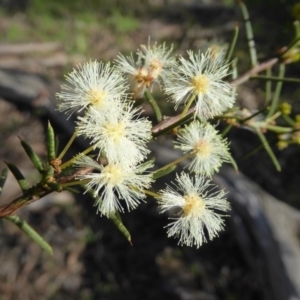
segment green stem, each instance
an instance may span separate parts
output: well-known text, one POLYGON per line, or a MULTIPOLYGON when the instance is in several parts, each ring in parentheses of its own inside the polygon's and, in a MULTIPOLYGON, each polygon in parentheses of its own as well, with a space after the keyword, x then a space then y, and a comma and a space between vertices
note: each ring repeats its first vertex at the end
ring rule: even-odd
POLYGON ((155 171, 154 173, 157 173, 165 169, 167 169, 171 167, 180 163, 181 162, 194 156, 195 155, 192 151, 192 153, 188 153, 181 157, 173 161, 161 168, 155 171))
MULTIPOLYGON (((237 79, 238 75, 238 71, 237 66, 238 59, 236 58, 234 58, 231 64, 232 74, 232 80, 233 80, 237 79)), ((232 97, 235 97, 236 95, 236 93, 237 87, 233 85, 232 91, 231 94, 232 92, 232 97)))
POLYGON ((270 125, 266 125, 266 127, 265 128, 269 130, 273 131, 277 133, 288 133, 293 132, 293 128, 289 128, 278 126, 270 125))
MULTIPOLYGON (((293 40, 283 53, 281 53, 282 58, 289 50, 290 50, 300 41, 300 37, 297 37, 297 38, 293 40)), ((297 31, 297 26, 296 28, 296 33, 297 31)))
POLYGON ((194 93, 193 95, 191 95, 186 106, 185 107, 182 113, 181 112, 181 116, 180 119, 184 118, 186 116, 187 112, 192 104, 196 96, 194 93))
POLYGON ((242 13, 243 19, 245 24, 246 34, 248 42, 249 52, 251 61, 251 65, 253 66, 257 65, 257 56, 254 39, 253 32, 249 16, 247 8, 245 4, 241 1, 239 1, 239 5, 242 13))
POLYGON ((61 171, 62 170, 73 164, 78 158, 80 156, 85 155, 92 151, 94 149, 95 145, 93 145, 91 146, 84 151, 80 153, 71 159, 60 166, 61 171))
POLYGON ((238 159, 240 160, 244 160, 248 159, 251 156, 257 153, 257 152, 263 148, 263 145, 261 144, 255 147, 247 153, 238 159))
POLYGON ((154 198, 156 198, 156 199, 161 197, 158 193, 147 190, 144 190, 144 192, 145 194, 154 198))
POLYGON ((231 129, 233 125, 230 124, 222 131, 221 136, 224 137, 227 135, 227 134, 231 129))
MULTIPOLYGON (((272 82, 271 80, 267 80, 266 85, 266 89, 265 102, 267 106, 270 101, 271 99, 272 86, 272 82)), ((268 68, 266 71, 266 77, 270 78, 271 76, 272 78, 272 72, 271 68, 268 68)))
POLYGON ((152 95, 148 89, 146 89, 145 94, 146 97, 154 112, 156 116, 157 121, 160 122, 162 120, 162 116, 159 106, 158 107, 157 103, 152 95))
POLYGON ((258 129, 256 129, 256 132, 262 143, 265 149, 275 166, 277 170, 277 171, 281 171, 281 167, 277 159, 268 142, 266 138, 262 132, 258 129))
POLYGON ((266 80, 267 82, 267 83, 271 81, 277 82, 281 82, 298 83, 298 84, 300 83, 300 79, 294 78, 285 78, 273 76, 269 76, 257 75, 256 76, 252 76, 250 77, 251 81, 253 79, 266 80))
POLYGON ((294 127, 295 126, 295 122, 290 116, 283 114, 282 117, 290 126, 294 127))
POLYGON ((91 179, 85 179, 83 180, 76 180, 74 181, 61 184, 61 185, 63 188, 76 185, 83 185, 91 181, 89 180, 91 179))
MULTIPOLYGON (((276 87, 274 95, 269 112, 268 111, 267 119, 269 119, 275 112, 275 111, 277 108, 280 94, 283 82, 281 81, 279 81, 276 85, 276 87)), ((284 64, 280 64, 279 67, 279 78, 283 78, 284 76, 285 70, 285 66, 284 64)))
POLYGON ((78 132, 78 128, 76 128, 76 130, 74 132, 72 136, 65 147, 62 151, 57 158, 58 159, 62 159, 70 147, 77 136, 78 132))
POLYGON ((231 59, 236 43, 238 37, 239 29, 238 25, 236 24, 234 28, 234 33, 231 41, 227 52, 225 58, 228 62, 231 59))
POLYGON ((283 114, 281 113, 283 112, 279 111, 277 112, 272 116, 266 120, 268 124, 269 123, 270 123, 274 121, 283 114))

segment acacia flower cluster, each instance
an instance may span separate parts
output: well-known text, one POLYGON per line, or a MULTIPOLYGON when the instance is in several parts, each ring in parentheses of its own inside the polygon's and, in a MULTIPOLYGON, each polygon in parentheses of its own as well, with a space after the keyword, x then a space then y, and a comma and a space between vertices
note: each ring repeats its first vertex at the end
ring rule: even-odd
POLYGON ((141 49, 137 51, 137 57, 135 60, 132 53, 128 57, 121 55, 120 53, 115 61, 118 69, 123 72, 130 75, 130 76, 133 81, 133 98, 136 99, 142 97, 146 89, 151 89, 155 82, 163 85, 167 79, 169 72, 171 68, 175 62, 175 58, 171 56, 172 51, 173 47, 169 48, 164 44, 160 45, 154 44, 152 47, 149 40, 148 46, 141 45, 141 49))
POLYGON ((81 112, 76 121, 76 134, 90 140, 91 148, 97 152, 95 159, 79 153, 74 159, 76 167, 92 167, 94 172, 78 176, 78 180, 85 184, 86 190, 90 190, 96 198, 97 211, 108 217, 117 212, 124 212, 124 206, 129 211, 135 209, 146 197, 146 189, 150 189, 154 174, 146 171, 153 166, 151 162, 144 162, 150 151, 147 145, 151 138, 151 123, 147 118, 141 117, 141 109, 135 106, 134 100, 142 97, 146 91, 150 92, 153 85, 157 82, 162 90, 177 107, 181 104, 189 105, 195 102, 195 114, 194 121, 179 129, 175 147, 182 149, 185 158, 192 157, 189 169, 196 174, 192 177, 185 173, 176 176, 177 183, 156 194, 149 191, 157 199, 161 212, 174 212, 173 221, 168 226, 168 236, 179 237, 179 244, 198 247, 207 240, 205 231, 211 241, 225 225, 221 213, 230 210, 223 191, 214 191, 215 187, 209 181, 213 173, 218 171, 222 163, 230 161, 230 157, 227 140, 221 137, 214 126, 210 125, 207 120, 221 114, 227 109, 232 107, 234 102, 233 89, 223 78, 229 74, 229 66, 222 51, 218 54, 209 49, 204 53, 188 51, 188 60, 181 55, 177 60, 172 54, 172 47, 168 48, 165 44, 151 46, 149 42, 147 46, 142 45, 136 53, 136 60, 133 54, 126 57, 120 54, 116 58, 114 66, 100 62, 89 62, 80 66, 66 77, 68 85, 62 85, 62 92, 57 95, 62 101, 58 109, 70 115, 76 112, 81 112), (133 90, 129 89, 131 79, 134 83, 133 90))
POLYGON ((98 157, 105 157, 108 163, 104 166, 86 156, 80 156, 75 163, 79 166, 90 167, 94 168, 95 172, 81 176, 77 179, 88 181, 86 185, 87 190, 93 189, 94 196, 100 199, 96 202, 100 213, 107 216, 118 211, 124 211, 118 199, 123 199, 128 210, 135 208, 145 196, 142 190, 150 185, 151 177, 147 174, 139 174, 139 163, 143 161, 150 152, 146 146, 151 137, 151 123, 145 118, 140 118, 141 110, 137 108, 133 108, 133 104, 127 100, 127 84, 122 72, 107 64, 95 62, 89 62, 70 73, 67 77, 69 84, 62 87, 63 92, 57 95, 63 101, 58 108, 69 113, 84 110, 83 116, 78 117, 76 133, 90 139, 94 149, 98 149, 98 157))

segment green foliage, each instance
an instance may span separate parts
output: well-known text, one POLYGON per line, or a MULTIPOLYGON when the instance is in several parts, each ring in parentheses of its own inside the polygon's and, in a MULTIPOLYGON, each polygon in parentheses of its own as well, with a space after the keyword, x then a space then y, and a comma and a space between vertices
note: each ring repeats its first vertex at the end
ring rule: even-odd
MULTIPOLYGON (((36 42, 47 42, 52 41, 61 42, 65 49, 68 53, 85 54, 93 56, 93 49, 95 49, 95 41, 99 40, 104 28, 111 30, 118 40, 118 34, 122 35, 136 30, 140 24, 139 20, 134 16, 130 10, 124 13, 123 8, 130 3, 118 3, 118 1, 93 1, 60 1, 56 0, 47 2, 36 0, 31 2, 28 10, 23 13, 13 14, 10 15, 10 20, 5 29, 0 37, 0 42, 11 43, 20 43, 29 41, 36 42)), ((9 13, 2 10, 0 14, 4 16, 9 13)))
POLYGON ((126 16, 122 15, 119 11, 114 11, 111 17, 107 20, 107 24, 111 26, 117 33, 127 33, 135 30, 139 28, 140 23, 138 20, 131 16, 130 15, 126 16))

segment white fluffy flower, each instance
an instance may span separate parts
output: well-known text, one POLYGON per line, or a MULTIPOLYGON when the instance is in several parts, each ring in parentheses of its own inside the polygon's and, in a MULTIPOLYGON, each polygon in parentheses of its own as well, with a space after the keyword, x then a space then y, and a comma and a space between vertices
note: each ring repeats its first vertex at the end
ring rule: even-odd
POLYGON ((116 60, 117 68, 123 72, 129 74, 133 78, 134 82, 134 93, 133 97, 135 98, 142 97, 144 92, 146 88, 151 88, 154 82, 159 82, 163 83, 166 77, 166 75, 170 67, 174 64, 175 60, 173 57, 169 57, 172 51, 172 48, 169 49, 165 44, 159 45, 155 43, 152 47, 149 41, 148 46, 141 45, 141 50, 137 50, 137 59, 135 60, 132 54, 126 57, 120 54, 118 56, 116 60))
POLYGON ((197 248, 207 241, 205 234, 205 228, 208 235, 208 239, 211 240, 219 234, 217 233, 224 228, 224 221, 221 216, 217 211, 225 212, 230 209, 229 204, 224 197, 225 193, 223 190, 219 191, 213 191, 216 187, 208 180, 201 176, 197 176, 193 179, 183 172, 181 175, 176 177, 177 185, 174 184, 176 190, 169 186, 164 190, 160 191, 159 205, 162 212, 178 210, 177 211, 176 217, 170 219, 176 220, 169 224, 167 233, 169 237, 174 236, 179 238, 178 244, 190 246, 195 245, 197 248))
POLYGON ((138 118, 141 112, 141 110, 137 108, 132 108, 132 104, 124 104, 122 105, 116 105, 102 113, 92 108, 89 109, 84 117, 79 117, 79 120, 77 129, 79 134, 91 139, 91 143, 102 152, 103 151, 108 160, 120 161, 129 165, 135 164, 143 160, 150 151, 146 146, 146 144, 151 138, 151 122, 144 118, 138 118))
POLYGON ((208 123, 204 124, 198 121, 194 121, 179 131, 177 140, 178 141, 174 142, 176 148, 180 148, 184 153, 192 152, 195 155, 190 165, 190 169, 196 173, 200 173, 207 176, 211 176, 213 173, 218 171, 223 162, 228 162, 230 159, 230 153, 229 153, 227 140, 222 138, 214 127, 208 123))
POLYGON ((179 61, 174 67, 166 83, 165 92, 170 95, 169 100, 175 103, 176 108, 182 103, 186 103, 192 96, 196 104, 196 115, 202 120, 206 120, 220 114, 227 109, 233 106, 235 99, 232 95, 233 86, 221 79, 225 77, 229 74, 229 66, 224 59, 224 55, 220 54, 215 56, 211 49, 208 49, 205 54, 199 52, 195 53, 188 51, 189 60, 180 56, 179 61))
POLYGON ((118 54, 117 58, 115 60, 116 64, 116 68, 123 72, 131 75, 137 79, 137 80, 141 77, 145 76, 147 71, 145 70, 143 71, 142 68, 143 64, 141 59, 139 56, 136 61, 131 52, 130 56, 125 56, 121 54, 118 54), (145 75, 142 73, 145 72, 145 75))
POLYGON ((138 50, 137 54, 144 64, 144 67, 152 77, 154 80, 159 79, 164 80, 169 69, 175 62, 175 58, 170 56, 172 52, 173 48, 168 48, 164 43, 158 46, 156 42, 152 47, 149 40, 148 45, 141 45, 141 50, 138 50))
POLYGON ((99 173, 91 173, 86 175, 82 175, 77 179, 84 180, 90 180, 86 185, 87 190, 93 189, 94 195, 97 199, 95 206, 98 206, 98 211, 107 216, 117 211, 123 212, 124 210, 120 202, 124 200, 126 206, 129 211, 136 208, 146 196, 142 189, 149 188, 152 181, 152 174, 140 174, 144 170, 143 166, 134 166, 128 167, 128 165, 117 162, 110 162, 105 166, 100 165, 94 160, 87 156, 81 156, 76 162, 77 165, 81 167, 93 167, 95 171, 99 171, 99 173))
POLYGON ((66 111, 69 115, 76 111, 81 111, 88 107, 93 107, 98 110, 102 110, 111 105, 116 101, 120 101, 121 99, 126 98, 126 91, 128 88, 125 77, 123 78, 122 73, 113 67, 111 67, 109 63, 105 64, 101 62, 93 61, 95 62, 88 62, 80 66, 65 77, 68 82, 68 85, 62 85, 62 92, 57 94, 58 98, 62 100, 62 102, 58 107, 60 111, 66 111))

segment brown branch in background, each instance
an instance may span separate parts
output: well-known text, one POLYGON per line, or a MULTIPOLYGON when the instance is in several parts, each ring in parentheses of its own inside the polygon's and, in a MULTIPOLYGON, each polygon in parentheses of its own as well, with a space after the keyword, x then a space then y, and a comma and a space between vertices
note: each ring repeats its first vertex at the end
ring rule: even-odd
POLYGON ((270 68, 274 66, 279 60, 278 58, 273 58, 271 59, 255 66, 251 69, 236 79, 231 82, 231 85, 237 86, 249 80, 251 76, 257 75, 257 74, 270 68))
POLYGON ((19 55, 30 54, 36 52, 51 52, 60 51, 64 49, 60 43, 51 42, 49 43, 34 43, 18 44, 14 44, 0 45, 0 55, 4 56, 5 55, 11 56, 12 55, 19 55))
POLYGON ((43 73, 45 72, 44 68, 49 68, 62 67, 66 65, 71 60, 66 54, 63 47, 60 43, 52 42, 46 43, 34 43, 14 44, 10 44, 0 45, 0 68, 10 69, 23 70, 27 72, 38 73, 43 73))
POLYGON ((59 52, 46 57, 24 58, 15 56, 11 57, 4 56, 0 57, 0 68, 11 69, 23 70, 27 72, 36 73, 41 73, 45 72, 44 68, 49 68, 62 67, 68 64, 69 58, 65 53, 59 52))
MULTIPOLYGON (((158 124, 153 127, 152 128, 152 133, 154 134, 160 132, 160 131, 165 129, 171 126, 180 120, 182 116, 181 114, 171 117, 169 117, 165 119, 158 124)), ((195 111, 195 107, 192 107, 187 111, 186 115, 189 115, 195 111)))

